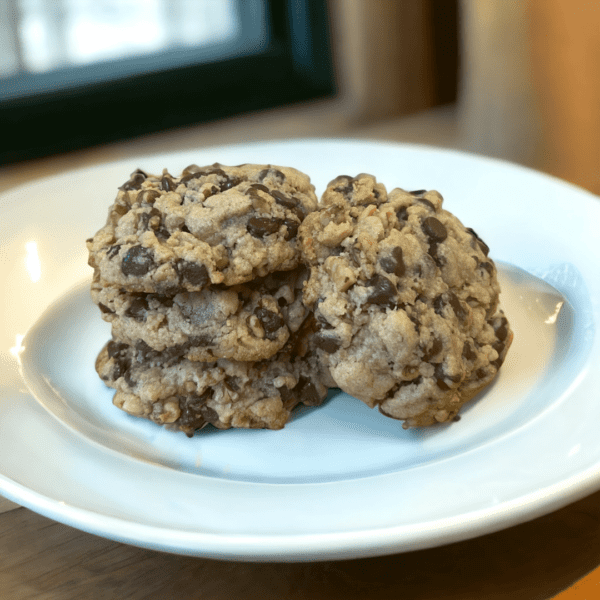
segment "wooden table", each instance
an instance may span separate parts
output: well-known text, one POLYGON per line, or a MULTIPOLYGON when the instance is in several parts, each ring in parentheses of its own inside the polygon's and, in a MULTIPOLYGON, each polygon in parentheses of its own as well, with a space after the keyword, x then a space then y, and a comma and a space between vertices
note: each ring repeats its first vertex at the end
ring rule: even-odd
MULTIPOLYGON (((557 597, 561 600, 591 598, 600 590, 600 491, 554 513, 503 531, 443 547, 390 556, 337 562, 279 564, 229 562, 175 556, 116 543, 70 528, 0 499, 0 598, 4 600, 37 599, 44 600, 185 598, 262 600, 275 599, 440 599, 544 599, 557 597)), ((77 153, 0 168, 0 192, 44 176, 138 154, 173 151, 223 143, 232 143, 258 139, 277 139, 299 136, 347 136, 430 143, 443 146, 462 147, 452 112, 444 109, 396 122, 357 127, 347 121, 338 106, 317 104, 151 136, 77 153)))

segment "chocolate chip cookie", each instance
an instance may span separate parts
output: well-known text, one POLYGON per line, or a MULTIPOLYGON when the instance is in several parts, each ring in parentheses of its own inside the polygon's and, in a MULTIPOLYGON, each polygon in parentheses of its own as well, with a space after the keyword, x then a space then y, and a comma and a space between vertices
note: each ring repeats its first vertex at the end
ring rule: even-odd
POLYGON ((115 406, 132 415, 149 419, 158 424, 181 430, 191 437, 198 430, 209 424, 221 429, 238 428, 258 428, 281 429, 290 419, 292 409, 300 403, 310 406, 316 406, 322 403, 327 393, 327 387, 319 378, 314 370, 314 357, 301 358, 298 354, 290 355, 291 350, 301 342, 295 334, 282 351, 269 360, 254 362, 243 362, 224 359, 207 363, 191 361, 183 358, 172 358, 112 340, 101 351, 96 362, 96 370, 106 385, 117 390, 112 400, 115 406))
POLYGON ((503 362, 512 339, 512 333, 505 317, 498 309, 499 287, 494 263, 488 256, 489 249, 479 236, 442 207, 443 198, 437 191, 395 189, 390 192, 371 175, 363 174, 356 177, 340 176, 331 182, 322 197, 322 208, 306 217, 298 232, 303 258, 312 268, 304 292, 304 304, 313 312, 318 330, 313 337, 321 361, 328 369, 337 386, 388 416, 403 420, 406 427, 453 420, 462 405, 491 382, 503 362))
POLYGON ((276 271, 291 270, 300 264, 296 233, 305 216, 317 207, 317 199, 309 177, 292 168, 248 164, 230 167, 216 163, 209 167, 188 166, 177 178, 165 171, 160 175, 150 175, 139 169, 120 187, 115 201, 110 208, 106 225, 87 241, 90 266, 94 267, 103 285, 122 288, 127 291, 173 295, 181 291, 199 292, 209 284, 237 285, 276 271))
POLYGON ((104 320, 111 323, 113 337, 127 344, 142 347, 174 357, 182 356, 190 360, 210 362, 222 358, 240 361, 253 361, 269 358, 282 349, 291 334, 299 330, 308 313, 301 301, 301 290, 308 271, 303 266, 289 271, 279 271, 243 284, 226 287, 221 285, 209 286, 198 292, 183 291, 174 295, 128 292, 119 288, 102 286, 98 272, 92 283, 91 297, 99 307, 104 320))

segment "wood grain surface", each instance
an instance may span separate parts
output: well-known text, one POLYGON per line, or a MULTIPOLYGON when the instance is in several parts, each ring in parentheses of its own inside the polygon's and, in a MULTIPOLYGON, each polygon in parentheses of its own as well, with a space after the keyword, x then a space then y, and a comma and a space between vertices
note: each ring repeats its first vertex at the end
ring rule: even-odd
POLYGON ((308 563, 264 563, 230 562, 177 556, 124 545, 81 532, 21 508, 0 514, 0 597, 4 600, 156 599, 197 598, 216 600, 322 599, 326 600, 441 599, 453 600, 482 599, 539 600, 551 598, 575 583, 600 564, 600 493, 596 493, 565 508, 525 524, 471 540, 437 548, 376 558, 308 563))

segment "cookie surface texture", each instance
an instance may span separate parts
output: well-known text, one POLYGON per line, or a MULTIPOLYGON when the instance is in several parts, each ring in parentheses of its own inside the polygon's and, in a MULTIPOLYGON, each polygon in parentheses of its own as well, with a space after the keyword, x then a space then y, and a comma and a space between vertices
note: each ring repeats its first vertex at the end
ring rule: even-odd
POLYGON ((316 378, 310 360, 302 360, 290 356, 287 348, 269 360, 254 362, 231 361, 223 358, 211 363, 192 361, 182 358, 172 358, 112 340, 101 351, 96 361, 96 370, 106 385, 115 389, 113 404, 131 415, 148 419, 158 424, 181 430, 191 437, 196 431, 210 424, 219 429, 240 428, 282 429, 290 418, 292 409, 300 403, 310 406, 319 406, 327 395, 327 387, 316 378))
POLYGON ((303 258, 312 270, 303 295, 306 307, 313 311, 317 330, 313 338, 321 361, 328 369, 337 386, 388 416, 403 420, 405 427, 429 425, 454 419, 461 406, 489 384, 497 374, 512 340, 512 334, 506 317, 498 309, 499 289, 494 262, 488 257, 489 249, 473 230, 467 228, 453 215, 442 208, 443 199, 438 192, 421 190, 412 192, 396 189, 389 192, 372 175, 362 174, 356 177, 340 176, 330 183, 322 198, 321 209, 308 215, 298 232, 303 258))
POLYGON ((292 168, 248 164, 230 167, 216 163, 208 167, 189 166, 176 178, 165 170, 162 175, 150 175, 138 169, 119 189, 116 199, 110 209, 106 225, 87 241, 89 263, 96 271, 103 286, 118 287, 130 292, 174 294, 180 291, 199 292, 209 284, 237 285, 276 271, 290 270, 299 265, 297 230, 305 216, 316 208, 317 200, 309 177, 292 168))
POLYGON ((133 346, 143 343, 147 348, 173 358, 181 356, 190 360, 208 362, 223 358, 239 361, 255 361, 271 357, 284 347, 291 334, 299 330, 308 313, 301 301, 301 290, 307 271, 303 266, 289 271, 282 271, 235 286, 209 286, 198 293, 183 291, 174 295, 128 292, 119 288, 102 286, 97 272, 92 284, 91 296, 100 309, 103 319, 111 323, 113 338, 133 346))

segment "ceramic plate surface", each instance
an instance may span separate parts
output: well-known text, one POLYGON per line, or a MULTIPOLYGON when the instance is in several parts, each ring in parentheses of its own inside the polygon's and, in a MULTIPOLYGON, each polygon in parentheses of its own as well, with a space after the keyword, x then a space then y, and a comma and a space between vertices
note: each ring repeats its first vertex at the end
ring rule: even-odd
POLYGON ((491 532, 550 512, 600 488, 600 344, 599 327, 600 199, 566 183, 508 163, 462 153, 417 146, 345 140, 294 140, 282 142, 199 149, 194 152, 142 157, 60 175, 15 190, 0 197, 0 273, 0 494, 43 515, 98 535, 152 549, 221 559, 298 561, 380 555, 435 546, 491 532), (516 336, 497 381, 462 410, 459 423, 405 431, 400 425, 341 392, 332 391, 323 407, 299 410, 283 431, 205 429, 192 439, 127 415, 111 405, 112 391, 104 387, 94 371, 94 359, 111 332, 88 296, 91 275, 84 241, 101 227, 118 188, 135 168, 176 173, 189 164, 253 162, 293 166, 310 175, 319 195, 335 175, 371 172, 390 189, 437 189, 445 196, 444 206, 485 239, 500 270, 501 302, 516 336))

